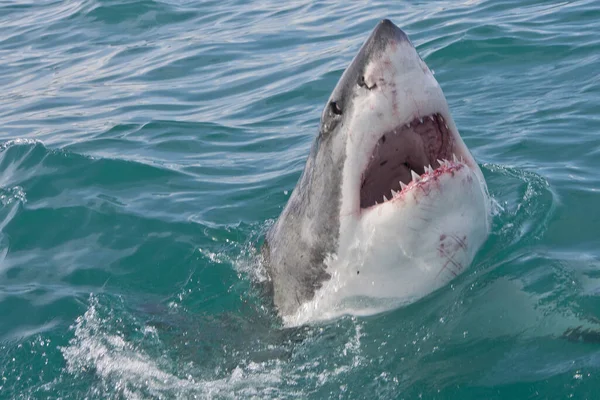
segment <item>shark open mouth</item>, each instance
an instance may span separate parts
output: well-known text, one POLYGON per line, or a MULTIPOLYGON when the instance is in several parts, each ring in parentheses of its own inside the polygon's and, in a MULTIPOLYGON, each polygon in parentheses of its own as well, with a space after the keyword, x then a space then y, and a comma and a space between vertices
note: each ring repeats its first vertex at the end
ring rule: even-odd
POLYGON ((362 176, 360 195, 361 208, 368 208, 393 198, 397 193, 410 188, 413 184, 438 175, 443 172, 449 172, 464 165, 461 161, 463 156, 454 145, 454 136, 441 114, 434 114, 421 118, 417 118, 410 122, 382 135, 375 147, 368 165, 362 176))

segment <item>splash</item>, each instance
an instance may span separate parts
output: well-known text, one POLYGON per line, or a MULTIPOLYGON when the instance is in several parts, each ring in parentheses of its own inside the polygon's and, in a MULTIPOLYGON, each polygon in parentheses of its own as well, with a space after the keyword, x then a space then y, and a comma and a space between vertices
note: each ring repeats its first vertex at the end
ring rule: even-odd
MULTIPOLYGON (((263 362, 240 360, 232 370, 219 374, 217 378, 204 376, 198 365, 201 361, 191 362, 179 367, 182 371, 178 373, 172 371, 178 367, 173 365, 167 354, 155 355, 145 350, 140 341, 128 336, 123 332, 132 329, 121 325, 126 318, 121 315, 117 317, 100 304, 97 296, 91 294, 88 308, 82 316, 78 317, 73 326, 74 336, 65 347, 60 349, 66 362, 65 372, 77 378, 91 381, 88 395, 95 397, 112 397, 116 395, 128 399, 155 398, 187 398, 208 399, 216 397, 224 398, 257 397, 277 397, 281 395, 280 386, 284 379, 283 368, 285 364, 279 360, 270 360, 263 362)), ((157 329, 149 326, 137 326, 134 330, 137 334, 152 342, 152 348, 160 347, 162 343, 157 329)))

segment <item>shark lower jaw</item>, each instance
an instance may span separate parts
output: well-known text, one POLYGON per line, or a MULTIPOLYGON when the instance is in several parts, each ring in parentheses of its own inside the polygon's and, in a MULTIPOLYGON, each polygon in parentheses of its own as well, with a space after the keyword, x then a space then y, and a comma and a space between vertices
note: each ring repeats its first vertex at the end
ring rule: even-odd
POLYGON ((416 271, 417 275, 422 274, 424 280, 444 282, 459 274, 467 267, 489 232, 490 201, 485 182, 482 178, 480 169, 468 153, 461 152, 459 156, 454 153, 447 159, 440 159, 435 161, 436 168, 426 165, 420 174, 411 170, 411 180, 407 183, 400 182, 398 191, 390 190, 389 196, 382 196, 381 201, 362 208, 354 220, 355 243, 366 251, 369 259, 362 262, 374 266, 374 270, 381 268, 386 269, 388 264, 392 265, 387 273, 380 272, 379 276, 394 275, 397 267, 403 269, 421 265, 416 271), (460 238, 454 241, 452 255, 448 255, 449 248, 440 245, 440 238, 460 238), (384 257, 371 258, 378 254, 384 257))
POLYGON ((343 288, 339 289, 339 296, 349 298, 360 297, 398 300, 404 302, 422 297, 439 288, 466 270, 489 233, 489 200, 484 182, 480 181, 478 171, 458 159, 442 161, 437 169, 427 171, 385 202, 363 209, 355 217, 344 220, 341 228, 340 245, 336 260, 336 265, 332 270, 340 271, 343 288))

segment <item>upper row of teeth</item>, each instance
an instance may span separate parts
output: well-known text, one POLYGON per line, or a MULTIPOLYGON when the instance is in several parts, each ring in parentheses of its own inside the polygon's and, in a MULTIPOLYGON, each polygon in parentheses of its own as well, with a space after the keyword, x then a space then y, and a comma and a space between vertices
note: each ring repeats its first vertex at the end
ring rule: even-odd
MULTIPOLYGON (((412 170, 410 171, 412 179, 408 185, 399 180, 400 187, 402 192, 412 181, 416 183, 422 180, 421 176, 417 173, 412 170)), ((438 160, 437 161, 440 166, 449 167, 453 164, 448 160, 438 160)), ((460 163, 464 163, 464 160, 462 156, 458 159, 454 153, 452 159, 454 164, 460 163)), ((425 174, 433 173, 434 169, 429 165, 424 168, 425 170, 425 174)), ((395 197, 399 192, 395 191, 392 188, 391 193, 391 198, 395 197)), ((388 201, 388 198, 383 194, 383 202, 388 201)))
MULTIPOLYGON (((444 123, 444 125, 447 130, 449 129, 447 124, 445 123, 444 119, 440 114, 438 117, 442 123, 443 121, 444 123)), ((420 117, 418 121, 419 121, 420 125, 424 123, 424 118, 420 117)), ((433 122, 434 121, 434 117, 433 116, 429 116, 425 118, 427 118, 433 122)), ((410 122, 405 125, 408 128, 412 127, 410 122)))

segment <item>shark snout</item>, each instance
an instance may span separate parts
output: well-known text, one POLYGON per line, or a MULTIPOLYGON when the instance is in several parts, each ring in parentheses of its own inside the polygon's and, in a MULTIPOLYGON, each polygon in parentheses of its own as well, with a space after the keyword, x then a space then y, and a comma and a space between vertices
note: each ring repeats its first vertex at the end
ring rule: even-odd
POLYGON ((372 34, 371 38, 374 42, 386 45, 387 44, 392 41, 400 42, 409 41, 407 34, 388 19, 382 19, 379 23, 374 30, 372 34))

